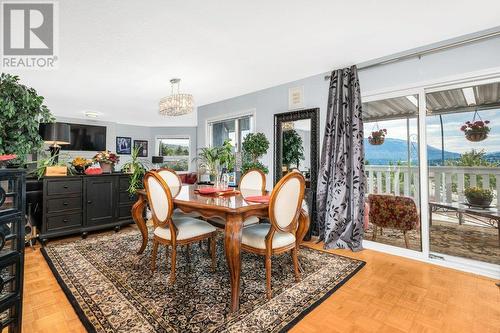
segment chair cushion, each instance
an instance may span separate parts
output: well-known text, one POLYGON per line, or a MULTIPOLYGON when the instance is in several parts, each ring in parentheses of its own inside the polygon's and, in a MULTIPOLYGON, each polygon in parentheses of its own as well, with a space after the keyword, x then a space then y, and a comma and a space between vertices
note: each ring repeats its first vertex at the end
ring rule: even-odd
MULTIPOLYGON (((265 238, 271 228, 271 224, 256 224, 244 228, 242 232, 242 244, 256 248, 261 249, 265 249, 265 238)), ((276 231, 274 235, 272 245, 273 249, 274 249, 289 245, 294 243, 296 239, 294 235, 290 233, 284 232, 276 231)))
MULTIPOLYGON (((250 225, 259 223, 260 221, 260 219, 259 218, 255 216, 251 216, 244 220, 243 225, 245 227, 250 225)), ((219 217, 214 217, 209 219, 212 220, 216 223, 221 225, 225 225, 225 220, 219 217)))
MULTIPOLYGON (((216 228, 207 222, 202 220, 186 217, 180 218, 172 218, 174 225, 178 228, 177 240, 183 240, 192 238, 209 233, 216 231, 216 228)), ((170 229, 168 228, 157 227, 154 231, 154 235, 167 240, 170 240, 170 229)))
POLYGON ((173 213, 173 214, 172 218, 185 217, 197 218, 201 216, 199 213, 194 212, 186 213, 179 209, 175 209, 173 213))

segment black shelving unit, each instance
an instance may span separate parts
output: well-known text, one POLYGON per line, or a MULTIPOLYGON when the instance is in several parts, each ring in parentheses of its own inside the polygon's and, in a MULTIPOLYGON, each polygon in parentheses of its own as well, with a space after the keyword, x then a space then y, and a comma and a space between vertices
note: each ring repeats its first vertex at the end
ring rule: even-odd
POLYGON ((25 197, 25 171, 17 169, 0 169, 0 332, 7 328, 9 332, 21 332, 23 276, 24 258, 25 197))

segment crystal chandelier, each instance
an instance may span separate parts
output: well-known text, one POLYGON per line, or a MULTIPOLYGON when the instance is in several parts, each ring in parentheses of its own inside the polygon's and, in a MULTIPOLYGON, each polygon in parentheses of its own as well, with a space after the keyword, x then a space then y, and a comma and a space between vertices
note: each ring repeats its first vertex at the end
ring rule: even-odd
POLYGON ((193 112, 194 102, 193 96, 190 94, 181 94, 179 91, 180 79, 170 79, 171 87, 171 95, 167 97, 162 98, 159 103, 159 114, 166 116, 178 116, 188 114, 193 112), (174 85, 177 85, 177 93, 174 93, 174 85))

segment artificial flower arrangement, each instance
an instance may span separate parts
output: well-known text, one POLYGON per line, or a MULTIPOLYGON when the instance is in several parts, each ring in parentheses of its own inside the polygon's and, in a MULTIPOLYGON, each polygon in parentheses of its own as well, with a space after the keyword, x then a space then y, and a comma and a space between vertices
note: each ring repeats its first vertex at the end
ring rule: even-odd
POLYGON ((385 139, 385 135, 387 134, 387 130, 385 129, 378 129, 380 130, 372 131, 371 136, 368 137, 368 140, 370 144, 375 145, 381 145, 383 144, 385 139))
POLYGON ((94 156, 93 160, 96 162, 101 163, 114 164, 118 163, 119 159, 119 155, 118 157, 116 154, 109 151, 101 151, 94 156))
POLYGON ((493 200, 493 192, 490 190, 477 187, 468 187, 464 190, 464 194, 469 204, 479 206, 488 206, 490 205, 492 200, 493 200))
POLYGON ((491 122, 487 120, 484 121, 480 120, 476 121, 472 120, 474 122, 468 121, 463 125, 459 128, 465 133, 465 137, 470 141, 477 142, 481 141, 487 138, 489 131, 490 133, 490 127, 487 125, 491 122))
POLYGON ((83 157, 77 156, 79 157, 75 157, 72 161, 71 164, 75 169, 78 173, 83 174, 87 167, 91 166, 93 162, 91 159, 86 159, 83 157))
POLYGON ((94 161, 99 163, 103 172, 107 173, 111 173, 115 164, 119 162, 119 156, 116 155, 116 154, 109 151, 101 151, 95 155, 93 159, 94 161))

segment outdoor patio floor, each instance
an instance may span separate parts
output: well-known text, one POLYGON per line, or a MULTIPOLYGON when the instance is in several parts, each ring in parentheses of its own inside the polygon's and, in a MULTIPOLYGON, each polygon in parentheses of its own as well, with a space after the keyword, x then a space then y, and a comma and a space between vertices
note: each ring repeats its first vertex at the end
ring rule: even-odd
MULTIPOLYGON (((446 221, 439 219, 439 216, 435 216, 430 231, 430 247, 432 252, 490 263, 496 264, 500 264, 500 250, 498 229, 491 227, 487 227, 469 224, 460 225, 456 222, 446 221)), ((405 247, 403 233, 399 230, 387 228, 383 230, 383 234, 378 233, 376 237, 376 242, 399 247, 405 247)), ((421 240, 419 232, 413 230, 408 232, 409 248, 413 250, 421 251, 421 240)), ((371 224, 365 234, 365 239, 372 240, 373 234, 373 228, 371 224)))

